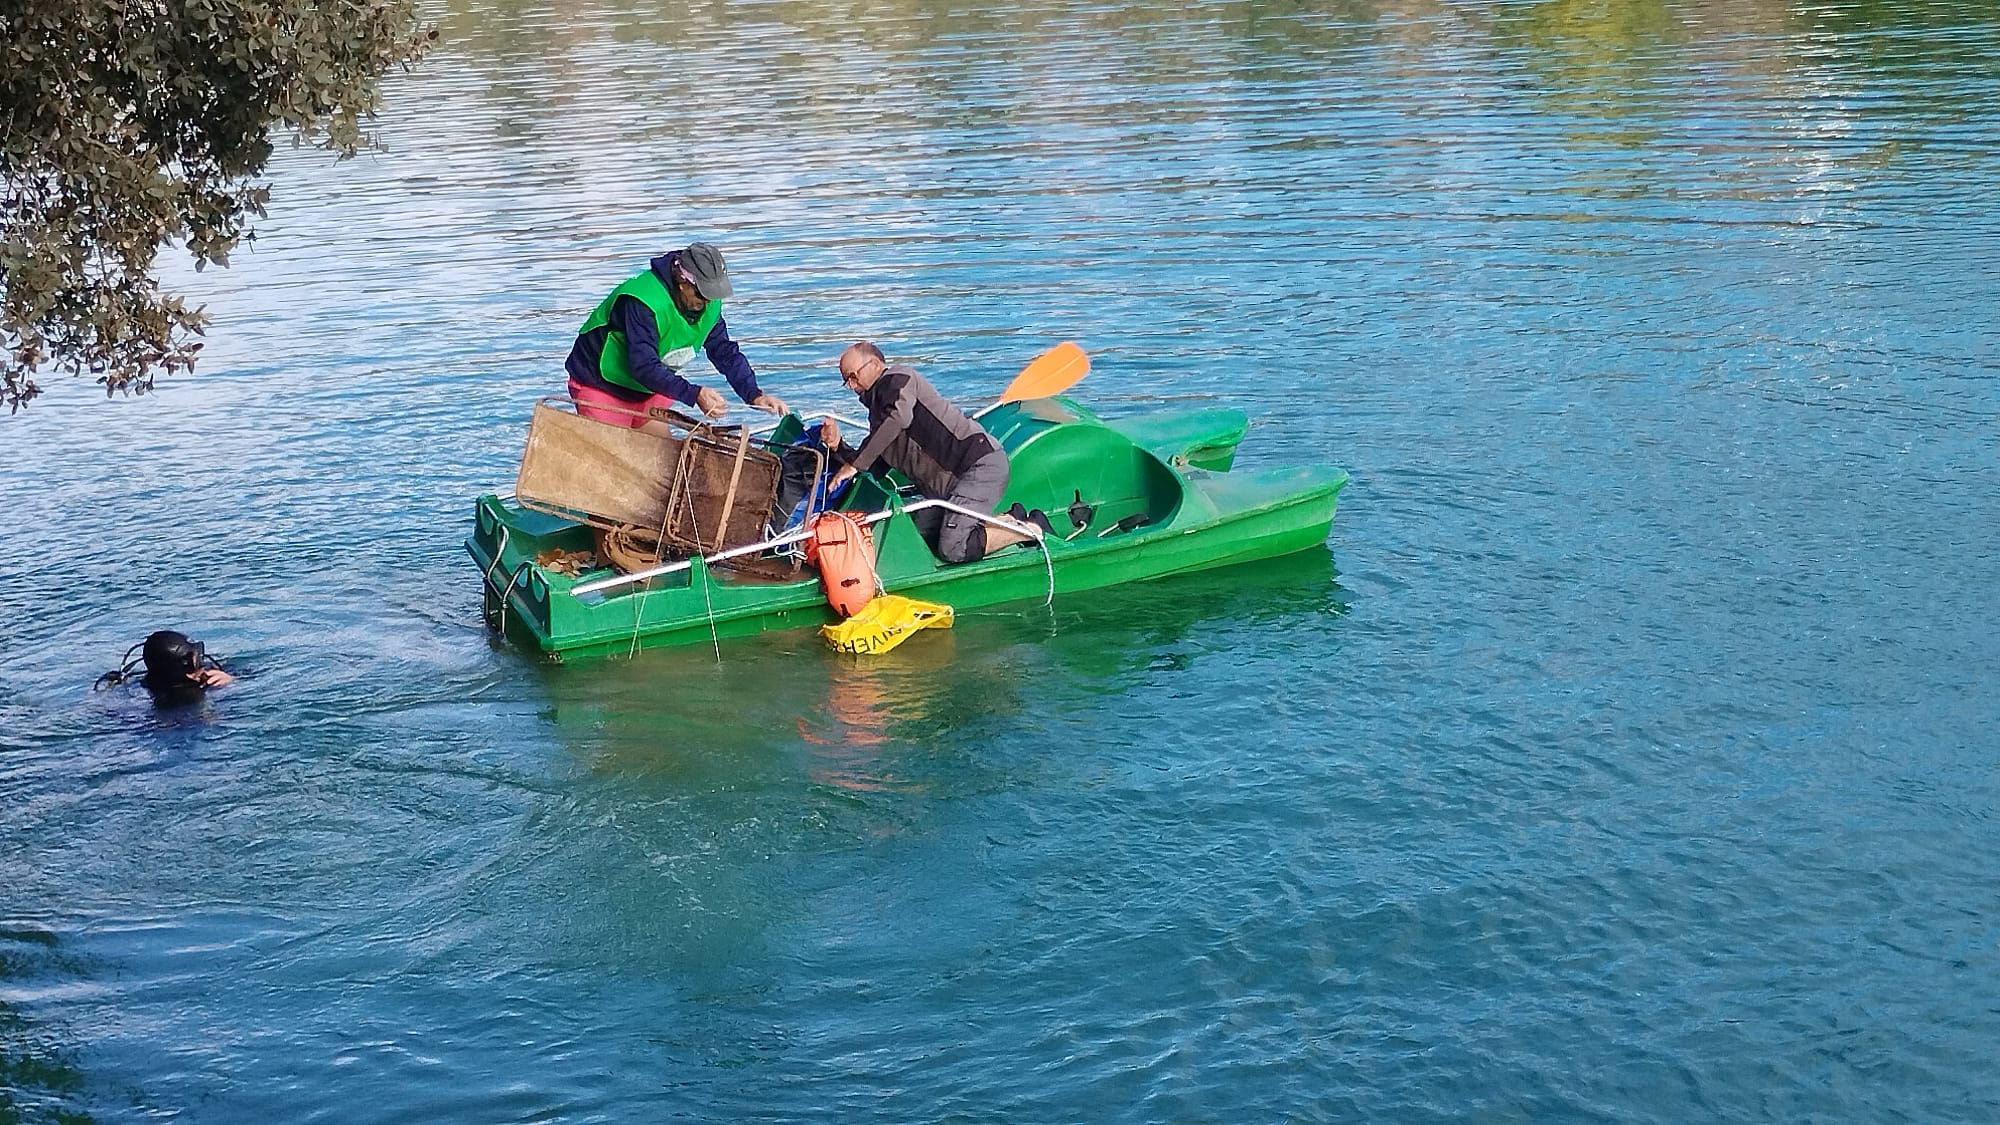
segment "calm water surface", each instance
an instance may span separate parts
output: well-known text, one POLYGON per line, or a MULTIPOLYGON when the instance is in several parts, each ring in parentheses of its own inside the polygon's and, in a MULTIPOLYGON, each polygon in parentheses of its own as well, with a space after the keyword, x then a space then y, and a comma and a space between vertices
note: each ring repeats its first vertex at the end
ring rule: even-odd
POLYGON ((128 402, 67 381, 0 429, 0 1119, 390 1122, 738 1120, 1247 1121, 1989 1121, 2000 1119, 2000 777, 1996 777, 2000 476, 2000 18, 1985 0, 1403 2, 946 5, 582 2, 446 4, 443 50, 389 87, 379 152, 336 166, 310 150, 280 153, 273 212, 231 270, 175 276, 216 317, 202 375, 128 402), (560 389, 560 359, 587 308, 651 254, 698 237, 726 247, 736 280, 729 318, 770 388, 809 410, 841 402, 829 357, 864 334, 974 401, 1063 337, 1094 355, 1083 397, 1107 414, 1229 403, 1255 416, 1242 465, 1335 461, 1354 473, 1327 549, 1241 570, 965 615, 955 630, 861 664, 796 633, 584 666, 550 667, 487 638, 462 540, 476 493, 509 486, 531 398, 560 389), (89 682, 147 630, 193 631, 245 674, 199 714, 168 716, 89 682))

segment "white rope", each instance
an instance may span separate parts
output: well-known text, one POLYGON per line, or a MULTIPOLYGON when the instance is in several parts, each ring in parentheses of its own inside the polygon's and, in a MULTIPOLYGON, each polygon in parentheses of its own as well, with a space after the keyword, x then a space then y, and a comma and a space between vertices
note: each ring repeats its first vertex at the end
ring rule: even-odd
MULTIPOLYGON (((679 572, 691 568, 692 559, 683 559, 672 563, 577 585, 570 590, 573 595, 581 596, 651 578, 679 572)), ((715 553, 703 557, 704 563, 711 564, 797 542, 809 537, 809 532, 800 529, 758 543, 715 553)))
POLYGON ((712 643, 718 668, 722 667, 722 658, 719 646, 719 638, 716 627, 711 595, 712 573, 705 566, 701 575, 707 620, 710 630, 712 643))
POLYGON ((642 622, 643 608, 646 598, 652 591, 651 586, 641 586, 638 597, 634 599, 633 624, 628 649, 628 660, 633 659, 638 651, 638 641, 642 622))
POLYGON ((1047 584, 1044 604, 1045 608, 1052 607, 1054 589, 1053 566, 1052 559, 1044 536, 1035 536, 1034 541, 1044 556, 1047 579, 1047 584))
POLYGON ((1052 605, 1054 588, 1052 559, 1043 534, 1039 526, 1029 523, 1023 523, 970 509, 945 500, 927 499, 904 509, 905 512, 914 512, 929 507, 939 507, 971 517, 984 523, 1010 531, 1026 535, 1034 542, 1044 555, 1047 580, 1044 607, 1052 605))
MULTIPOLYGON (((711 640, 718 668, 722 667, 722 661, 712 602, 713 571, 706 564, 700 576, 705 605, 706 620, 711 633, 711 640)), ((699 527, 698 512, 692 501, 691 488, 689 483, 689 520, 698 549, 702 541, 702 534, 699 527)), ((725 502, 722 519, 726 525, 728 508, 732 502, 737 476, 732 472, 729 497, 725 502)), ((747 430, 742 433, 742 444, 739 448, 734 472, 740 472, 743 451, 747 446, 749 435, 747 430)), ((718 527, 717 546, 721 546, 726 527, 718 527)), ((718 432, 713 426, 705 423, 700 428, 707 428, 712 435, 718 432)), ((689 441, 691 449, 694 433, 691 429, 689 441)), ((714 439, 720 444, 719 437, 714 439)))

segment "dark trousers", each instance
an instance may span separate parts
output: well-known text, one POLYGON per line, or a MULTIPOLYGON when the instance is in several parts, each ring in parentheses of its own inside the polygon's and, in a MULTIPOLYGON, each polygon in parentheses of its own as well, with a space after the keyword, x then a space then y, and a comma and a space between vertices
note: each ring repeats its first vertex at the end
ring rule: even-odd
MULTIPOLYGON (((956 512, 939 509, 928 509, 912 514, 912 521, 935 555, 944 563, 961 563, 983 558, 986 552, 986 524, 956 512)), ((977 461, 959 476, 947 500, 972 511, 992 512, 1006 488, 1009 477, 1005 453, 997 450, 977 461)))

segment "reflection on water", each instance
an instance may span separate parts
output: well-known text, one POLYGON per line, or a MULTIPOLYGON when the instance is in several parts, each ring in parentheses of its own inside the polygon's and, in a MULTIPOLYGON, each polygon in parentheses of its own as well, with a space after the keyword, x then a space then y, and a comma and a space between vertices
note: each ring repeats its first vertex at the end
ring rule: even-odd
POLYGON ((511 872, 506 899, 560 898, 570 905, 562 924, 516 935, 515 942, 567 965, 579 954, 643 973, 661 955, 705 973, 711 987, 760 992, 776 988, 783 973, 760 956, 796 943, 798 929, 831 908, 818 898, 841 888, 839 874, 890 849, 908 849, 932 867, 942 840, 968 845, 1009 829, 987 815, 994 803, 1067 803, 1103 784, 1108 761, 1075 745, 1076 734, 1139 725, 1145 739, 1183 745, 1198 737, 1202 719, 1132 713, 1119 700, 1180 682, 1196 697, 1211 696, 1207 670, 1260 635, 1292 651, 1325 651, 1331 638, 1327 620, 1345 611, 1329 552, 1315 549, 1282 559, 1058 599, 1055 613, 1034 604, 964 614, 951 630, 927 631, 880 658, 836 654, 808 631, 723 641, 719 665, 711 648, 646 650, 630 659, 536 667, 547 704, 541 718, 590 780, 565 799, 578 806, 564 817, 527 824, 517 850, 535 857, 531 867, 511 872))
POLYGON ((885 655, 860 657, 833 652, 811 631, 798 630, 724 642, 719 652, 700 646, 644 651, 632 657, 544 668, 551 721, 560 739, 594 772, 655 774, 700 783, 779 769, 797 751, 814 781, 847 789, 899 789, 909 784, 908 758, 945 752, 1018 724, 1024 711, 1056 712, 1077 701, 1113 696, 1163 660, 1171 667, 1244 641, 1264 626, 1293 627, 1300 616, 1344 613, 1329 551, 1317 548, 1279 559, 1065 597, 1052 609, 1028 604, 960 614, 951 630, 926 630, 885 655))

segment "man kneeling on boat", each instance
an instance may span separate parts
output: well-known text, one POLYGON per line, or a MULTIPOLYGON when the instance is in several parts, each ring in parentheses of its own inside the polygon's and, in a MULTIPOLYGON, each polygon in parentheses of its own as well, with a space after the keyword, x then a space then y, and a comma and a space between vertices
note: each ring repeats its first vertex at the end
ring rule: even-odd
MULTIPOLYGON (((832 478, 830 492, 857 474, 885 467, 902 471, 927 499, 941 499, 976 512, 992 512, 1008 483, 1008 462, 1004 450, 983 428, 942 397, 930 383, 910 367, 886 364, 882 351, 872 342, 860 341, 849 346, 837 360, 842 381, 868 410, 870 430, 858 451, 841 443, 838 424, 830 417, 821 421, 820 437, 839 465, 832 478)), ((1033 538, 1029 531, 1000 527, 950 510, 931 508, 914 513, 911 518, 934 553, 945 563, 968 562, 1033 538)))

